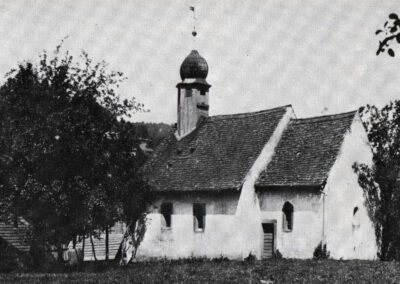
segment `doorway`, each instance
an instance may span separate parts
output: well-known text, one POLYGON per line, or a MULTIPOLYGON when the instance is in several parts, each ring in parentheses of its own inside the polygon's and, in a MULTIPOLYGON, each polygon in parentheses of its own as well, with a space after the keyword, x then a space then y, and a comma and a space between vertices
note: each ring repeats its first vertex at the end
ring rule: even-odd
POLYGON ((275 239, 275 224, 273 223, 262 223, 263 233, 263 243, 262 258, 270 258, 272 257, 274 252, 275 239))

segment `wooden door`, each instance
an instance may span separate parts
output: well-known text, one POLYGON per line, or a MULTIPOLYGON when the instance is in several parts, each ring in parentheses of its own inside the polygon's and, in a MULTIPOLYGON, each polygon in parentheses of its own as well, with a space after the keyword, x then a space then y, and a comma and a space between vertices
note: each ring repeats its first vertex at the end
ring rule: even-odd
POLYGON ((262 258, 270 258, 273 256, 274 248, 274 224, 272 223, 264 223, 262 224, 263 230, 263 247, 262 258))

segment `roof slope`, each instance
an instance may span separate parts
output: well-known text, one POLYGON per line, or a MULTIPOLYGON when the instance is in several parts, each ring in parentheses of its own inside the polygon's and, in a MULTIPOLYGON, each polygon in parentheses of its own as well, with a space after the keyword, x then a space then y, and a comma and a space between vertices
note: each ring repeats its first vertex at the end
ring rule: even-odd
POLYGON ((153 156, 144 166, 144 170, 151 186, 154 190, 165 191, 219 190, 238 188, 241 184, 245 176, 267 142, 280 121, 286 112, 288 106, 258 112, 232 115, 216 116, 207 118, 190 134, 178 141, 172 132, 155 151, 153 156))
POLYGON ((321 185, 326 179, 338 155, 346 131, 348 131, 357 112, 353 111, 348 113, 326 116, 303 119, 295 119, 290 122, 275 150, 275 154, 265 170, 261 174, 255 186, 280 186, 284 185, 293 186, 295 185, 300 186, 321 185))

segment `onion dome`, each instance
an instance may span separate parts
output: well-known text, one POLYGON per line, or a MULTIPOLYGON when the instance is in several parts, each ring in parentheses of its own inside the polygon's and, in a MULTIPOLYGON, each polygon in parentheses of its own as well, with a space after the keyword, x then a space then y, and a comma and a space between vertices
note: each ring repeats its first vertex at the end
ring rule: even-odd
POLYGON ((196 50, 192 50, 190 54, 184 59, 180 68, 180 75, 182 79, 182 81, 186 79, 206 79, 206 78, 208 74, 208 65, 206 61, 196 50))

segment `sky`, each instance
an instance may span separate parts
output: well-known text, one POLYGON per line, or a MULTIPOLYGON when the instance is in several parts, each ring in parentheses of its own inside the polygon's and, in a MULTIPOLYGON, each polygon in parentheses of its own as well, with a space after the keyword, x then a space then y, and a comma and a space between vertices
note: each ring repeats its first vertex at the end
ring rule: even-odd
POLYGON ((135 97, 138 102, 144 103, 149 112, 134 114, 133 121, 176 123, 177 85, 180 81, 179 70, 181 62, 195 48, 207 60, 209 67, 208 82, 213 86, 210 90, 210 115, 241 113, 261 110, 291 104, 298 118, 350 111, 368 103, 382 106, 391 100, 400 99, 400 55, 393 58, 386 54, 376 55, 379 39, 374 32, 383 26, 390 12, 400 13, 399 0, 385 1, 360 0, 356 1, 320 0, 285 1, 273 0, 235 1, 231 0, 187 0, 183 1, 161 0, 136 1, 132 0, 68 0, 0 0, 0 82, 8 71, 24 61, 38 62, 38 56, 43 50, 52 51, 67 36, 62 48, 77 56, 83 49, 96 61, 107 61, 110 69, 123 72, 127 77, 118 92, 123 99, 135 97), (194 42, 192 35, 193 21, 190 6, 195 6, 197 36, 194 42))

